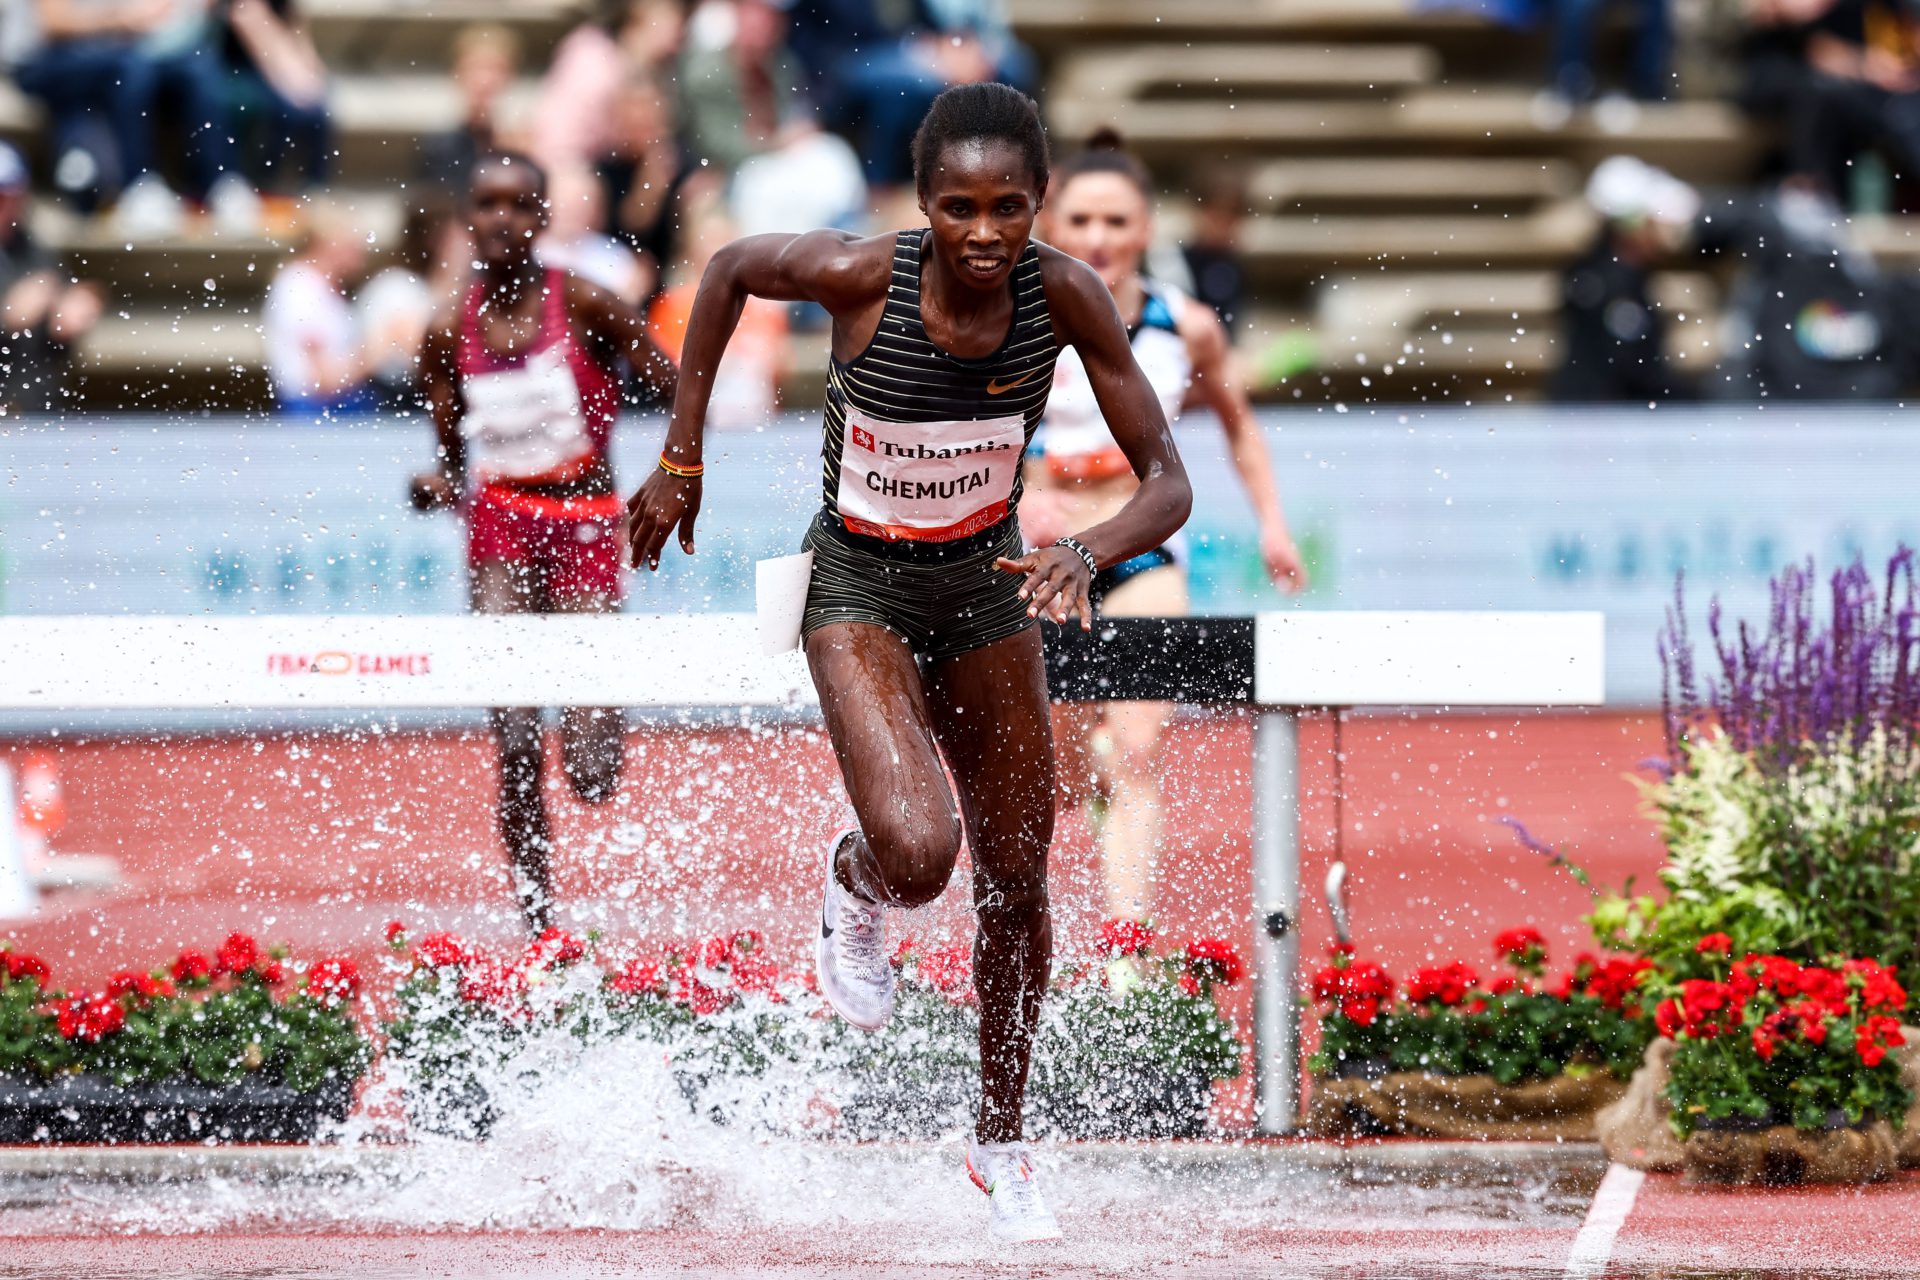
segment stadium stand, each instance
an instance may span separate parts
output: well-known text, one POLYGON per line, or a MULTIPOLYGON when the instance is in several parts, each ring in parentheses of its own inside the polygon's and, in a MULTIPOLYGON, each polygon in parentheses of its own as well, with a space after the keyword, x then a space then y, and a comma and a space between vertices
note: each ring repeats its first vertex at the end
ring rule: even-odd
MULTIPOLYGON (((1206 167, 1230 162, 1242 167, 1252 204, 1238 243, 1255 301, 1240 327, 1264 396, 1288 400, 1359 396, 1409 400, 1540 393, 1555 362, 1559 272, 1592 244, 1596 222, 1580 193, 1587 172, 1609 154, 1637 155, 1709 191, 1751 180, 1768 138, 1729 102, 1704 96, 1636 105, 1626 121, 1542 120, 1537 99, 1544 60, 1541 38, 1458 12, 1380 0, 1012 0, 1014 26, 1045 66, 1044 107, 1061 148, 1103 125, 1118 125, 1163 184, 1162 229, 1177 240, 1192 223, 1190 191, 1206 167)), ((40 201, 33 230, 79 274, 109 282, 113 304, 82 350, 75 403, 97 408, 262 408, 270 402, 263 370, 257 305, 288 244, 284 234, 129 243, 50 200, 40 201)), ((329 199, 347 208, 381 253, 392 252, 404 216, 421 138, 458 121, 460 101, 446 70, 455 31, 478 20, 512 29, 525 75, 511 96, 528 99, 552 49, 580 13, 573 0, 307 0, 316 40, 332 71, 337 157, 329 199)), ((1682 262, 1656 276, 1655 296, 1686 317, 1671 329, 1693 361, 1710 360, 1722 281, 1682 262)), ((1860 222, 1857 239, 1886 261, 1920 263, 1920 246, 1905 218, 1860 222)), ((31 152, 41 145, 36 108, 9 83, 0 87, 0 134, 31 152)), ((819 334, 803 334, 783 392, 788 403, 809 406, 819 395, 819 334)))

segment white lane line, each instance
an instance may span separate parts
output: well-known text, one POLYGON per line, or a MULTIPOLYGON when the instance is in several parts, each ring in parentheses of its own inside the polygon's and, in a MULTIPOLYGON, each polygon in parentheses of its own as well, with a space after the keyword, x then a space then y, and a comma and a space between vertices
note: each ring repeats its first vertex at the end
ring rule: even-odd
POLYGON ((1629 1215, 1646 1176, 1644 1172, 1618 1164, 1610 1164, 1596 1193, 1586 1218, 1572 1245, 1564 1274, 1565 1280, 1597 1280, 1604 1272, 1610 1260, 1617 1235, 1629 1215))

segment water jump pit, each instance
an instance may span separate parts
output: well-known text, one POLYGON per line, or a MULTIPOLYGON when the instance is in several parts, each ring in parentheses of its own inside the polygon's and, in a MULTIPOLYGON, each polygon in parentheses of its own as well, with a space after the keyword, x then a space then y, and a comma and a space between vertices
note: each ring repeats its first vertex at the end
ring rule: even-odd
POLYGON ((1582 1144, 1271 1141, 1047 1144, 1041 1154, 1067 1238, 1061 1245, 1001 1246, 985 1237, 985 1204, 964 1179, 958 1141, 866 1144, 674 1134, 643 1142, 611 1124, 576 1132, 528 1125, 478 1144, 428 1136, 401 1146, 0 1148, 0 1277, 592 1277, 622 1275, 745 1277, 854 1275, 1407 1277, 1416 1280, 1523 1277, 1878 1277, 1910 1274, 1920 1177, 1862 1190, 1762 1194, 1704 1190, 1606 1165, 1597 1148, 1582 1144))

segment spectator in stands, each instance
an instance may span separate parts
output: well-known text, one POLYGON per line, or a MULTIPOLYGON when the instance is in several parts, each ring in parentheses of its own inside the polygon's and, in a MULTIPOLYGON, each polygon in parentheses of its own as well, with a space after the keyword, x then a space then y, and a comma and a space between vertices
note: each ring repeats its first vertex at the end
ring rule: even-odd
POLYGON ((651 270, 627 243, 604 232, 607 220, 605 191, 594 173, 581 165, 551 171, 547 178, 548 222, 536 246, 535 259, 546 268, 562 270, 600 286, 637 310, 652 292, 656 281, 651 270))
POLYGON ((694 155, 732 175, 732 206, 739 234, 808 230, 822 226, 850 227, 865 211, 866 189, 858 157, 844 140, 821 129, 799 88, 801 78, 783 43, 786 16, 773 0, 703 0, 691 17, 680 77, 686 137, 694 155))
POLYGON ((9 39, 17 84, 47 107, 57 155, 55 183, 80 195, 86 208, 117 191, 116 232, 140 239, 176 234, 184 224, 184 206, 154 165, 153 133, 162 103, 174 106, 183 139, 190 199, 210 213, 218 230, 239 234, 258 229, 258 197, 235 170, 231 120, 224 92, 224 74, 213 43, 208 0, 17 0, 9 39))
MULTIPOLYGON (((1594 28, 1607 0, 1551 0, 1548 8, 1552 22, 1552 96, 1567 105, 1585 104, 1597 96, 1598 83, 1593 64, 1594 28)), ((1668 0, 1632 0, 1637 13, 1636 31, 1628 68, 1627 87, 1632 97, 1641 101, 1658 101, 1668 96, 1671 23, 1668 0)), ((1601 122, 1606 125, 1610 115, 1602 114, 1601 122)))
POLYGON ((1752 114, 1786 124, 1788 173, 1817 184, 1831 198, 1844 204, 1850 197, 1847 180, 1853 162, 1862 151, 1877 148, 1904 174, 1920 173, 1920 48, 1913 17, 1905 6, 1878 0, 1750 0, 1741 103, 1752 114))
POLYGON ((442 208, 416 207, 408 211, 395 260, 372 277, 354 296, 355 322, 375 404, 384 411, 410 414, 422 411, 418 355, 436 307, 454 296, 471 260, 471 241, 462 218, 442 208))
POLYGON ((1741 264, 1741 274, 1727 293, 1725 356, 1711 387, 1716 399, 1821 401, 1889 399, 1911 393, 1920 377, 1920 281, 1884 271, 1851 239, 1851 223, 1825 194, 1791 182, 1768 196, 1720 202, 1700 225, 1702 251, 1727 255, 1741 264))
POLYGON ((269 288, 261 314, 269 375, 278 405, 286 414, 318 417, 359 413, 371 407, 367 363, 346 289, 365 267, 365 240, 342 215, 325 208, 314 209, 297 255, 282 266, 269 288))
POLYGON ((1245 316, 1250 282, 1238 246, 1240 232, 1247 216, 1249 196, 1244 175, 1240 168, 1221 165, 1203 172, 1194 186, 1194 215, 1189 235, 1181 250, 1194 297, 1211 306, 1221 319, 1231 340, 1240 319, 1245 316))
POLYGON ((1647 402, 1685 398, 1692 392, 1688 381, 1667 359, 1664 320, 1649 294, 1650 268, 1686 243, 1701 202, 1691 187, 1631 156, 1614 156, 1595 168, 1586 196, 1603 223, 1595 246, 1569 268, 1564 279, 1562 310, 1565 359, 1554 384, 1554 398, 1564 402, 1647 402))
POLYGON ((251 135, 264 169, 255 175, 257 186, 282 196, 304 192, 327 181, 331 156, 331 122, 327 105, 328 75, 297 0, 221 0, 223 58, 228 68, 227 92, 230 108, 244 136, 251 135))
POLYGON ((615 102, 635 70, 652 70, 671 83, 673 62, 682 44, 686 14, 681 0, 599 0, 594 17, 569 33, 557 49, 542 84, 534 115, 531 145, 534 158, 551 171, 571 165, 593 167, 610 152, 615 102))
POLYGON ((725 176, 694 164, 679 140, 674 99, 654 71, 640 70, 631 73, 617 98, 609 154, 600 162, 599 173, 610 212, 609 229, 635 250, 657 288, 678 256, 683 210, 693 198, 712 195, 725 176))
POLYGON ((468 175, 478 159, 503 149, 508 140, 503 137, 501 100, 519 71, 520 45, 510 28, 492 24, 476 24, 462 28, 454 38, 451 73, 462 103, 462 121, 451 129, 423 140, 421 174, 451 204, 464 196, 469 184, 468 175))
MULTIPOLYGON (((763 298, 749 296, 717 370, 707 414, 708 425, 721 429, 745 430, 763 428, 777 409, 779 384, 789 364, 789 308, 763 298)), ((675 282, 656 297, 647 313, 649 331, 657 345, 678 363, 698 285, 713 254, 738 236, 718 199, 709 198, 690 205, 687 264, 676 271, 675 282)))
POLYGON ((869 181, 880 187, 900 187, 911 177, 907 167, 911 137, 935 96, 951 85, 997 80, 1031 91, 1036 73, 1031 54, 1013 39, 1002 0, 795 0, 790 12, 792 28, 788 41, 810 76, 809 87, 830 125, 851 137, 866 163, 869 181))
POLYGON ((0 346, 0 407, 11 413, 52 411, 61 407, 72 348, 99 322, 104 294, 92 281, 75 281, 32 236, 28 225, 30 186, 26 162, 15 148, 0 142, 0 312, 4 318, 4 342, 0 346))

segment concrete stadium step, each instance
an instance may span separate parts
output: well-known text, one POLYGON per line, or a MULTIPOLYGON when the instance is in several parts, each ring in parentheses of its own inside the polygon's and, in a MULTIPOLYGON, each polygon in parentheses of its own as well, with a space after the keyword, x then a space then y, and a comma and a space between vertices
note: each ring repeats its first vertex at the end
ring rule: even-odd
POLYGON ((1011 0, 1011 18, 1020 37, 1041 49, 1065 51, 1104 41, 1200 39, 1297 39, 1310 37, 1389 41, 1424 40, 1440 34, 1477 35, 1501 30, 1484 19, 1458 11, 1419 11, 1405 0, 1180 0, 1011 0))
MULTIPOLYGON (((227 305, 255 301, 263 294, 280 262, 291 252, 298 233, 227 236, 203 224, 191 224, 178 236, 132 242, 115 235, 106 219, 80 217, 56 200, 37 201, 31 220, 35 235, 48 249, 60 253, 73 274, 109 282, 118 302, 163 302, 174 307, 200 307, 215 301, 227 305)), ((333 188, 327 192, 323 203, 367 236, 371 254, 377 259, 398 243, 407 198, 397 190, 333 188)))
MULTIPOLYGON (((1496 269, 1561 265, 1588 247, 1596 225, 1591 212, 1581 200, 1560 199, 1523 213, 1453 213, 1409 217, 1403 214, 1347 215, 1269 214, 1252 217, 1241 228, 1238 248, 1257 289, 1282 291, 1322 278, 1330 268, 1408 270, 1478 267, 1496 269)), ((1168 233, 1178 241, 1188 226, 1188 214, 1175 210, 1163 217, 1168 233)))
POLYGON ((1640 106, 1631 127, 1611 133, 1584 112, 1557 129, 1537 120, 1533 95, 1523 90, 1418 88, 1390 102, 1334 101, 1288 102, 1130 102, 1121 107, 1102 99, 1054 99, 1048 112, 1053 130, 1063 137, 1081 137, 1104 125, 1122 125, 1130 143, 1150 162, 1174 171, 1248 156, 1404 153, 1415 151, 1453 155, 1540 155, 1560 158, 1585 168, 1612 154, 1634 154, 1698 183, 1744 179, 1762 142, 1733 105, 1703 100, 1640 106))
POLYGON ((1274 214, 1303 213, 1334 214, 1360 213, 1517 212, 1572 195, 1578 190, 1579 178, 1575 166, 1558 159, 1405 156, 1362 159, 1297 159, 1268 161, 1254 166, 1248 175, 1249 194, 1257 211, 1274 214))
POLYGON ((589 6, 581 0, 307 0, 303 7, 322 57, 336 70, 411 67, 441 70, 448 66, 454 35, 464 26, 479 22, 508 28, 520 42, 523 67, 543 67, 551 51, 568 29, 586 16, 589 6))
MULTIPOLYGON (((420 139, 457 125, 462 110, 458 91, 445 75, 425 73, 394 74, 360 73, 335 76, 330 97, 338 155, 334 163, 336 181, 348 183, 405 182, 417 173, 420 139)), ((41 113, 37 105, 10 82, 0 83, 0 136, 31 149, 40 141, 41 113)), ((503 109, 511 118, 526 118, 539 81, 526 77, 508 91, 503 109)))
POLYGON ((1160 101, 1192 99, 1248 101, 1293 100, 1318 96, 1365 97, 1384 96, 1433 81, 1439 69, 1438 55, 1423 45, 1330 46, 1322 44, 1261 44, 1253 45, 1208 45, 1173 48, 1156 45, 1082 54, 1064 58, 1054 75, 1049 94, 1076 100, 1160 101))

